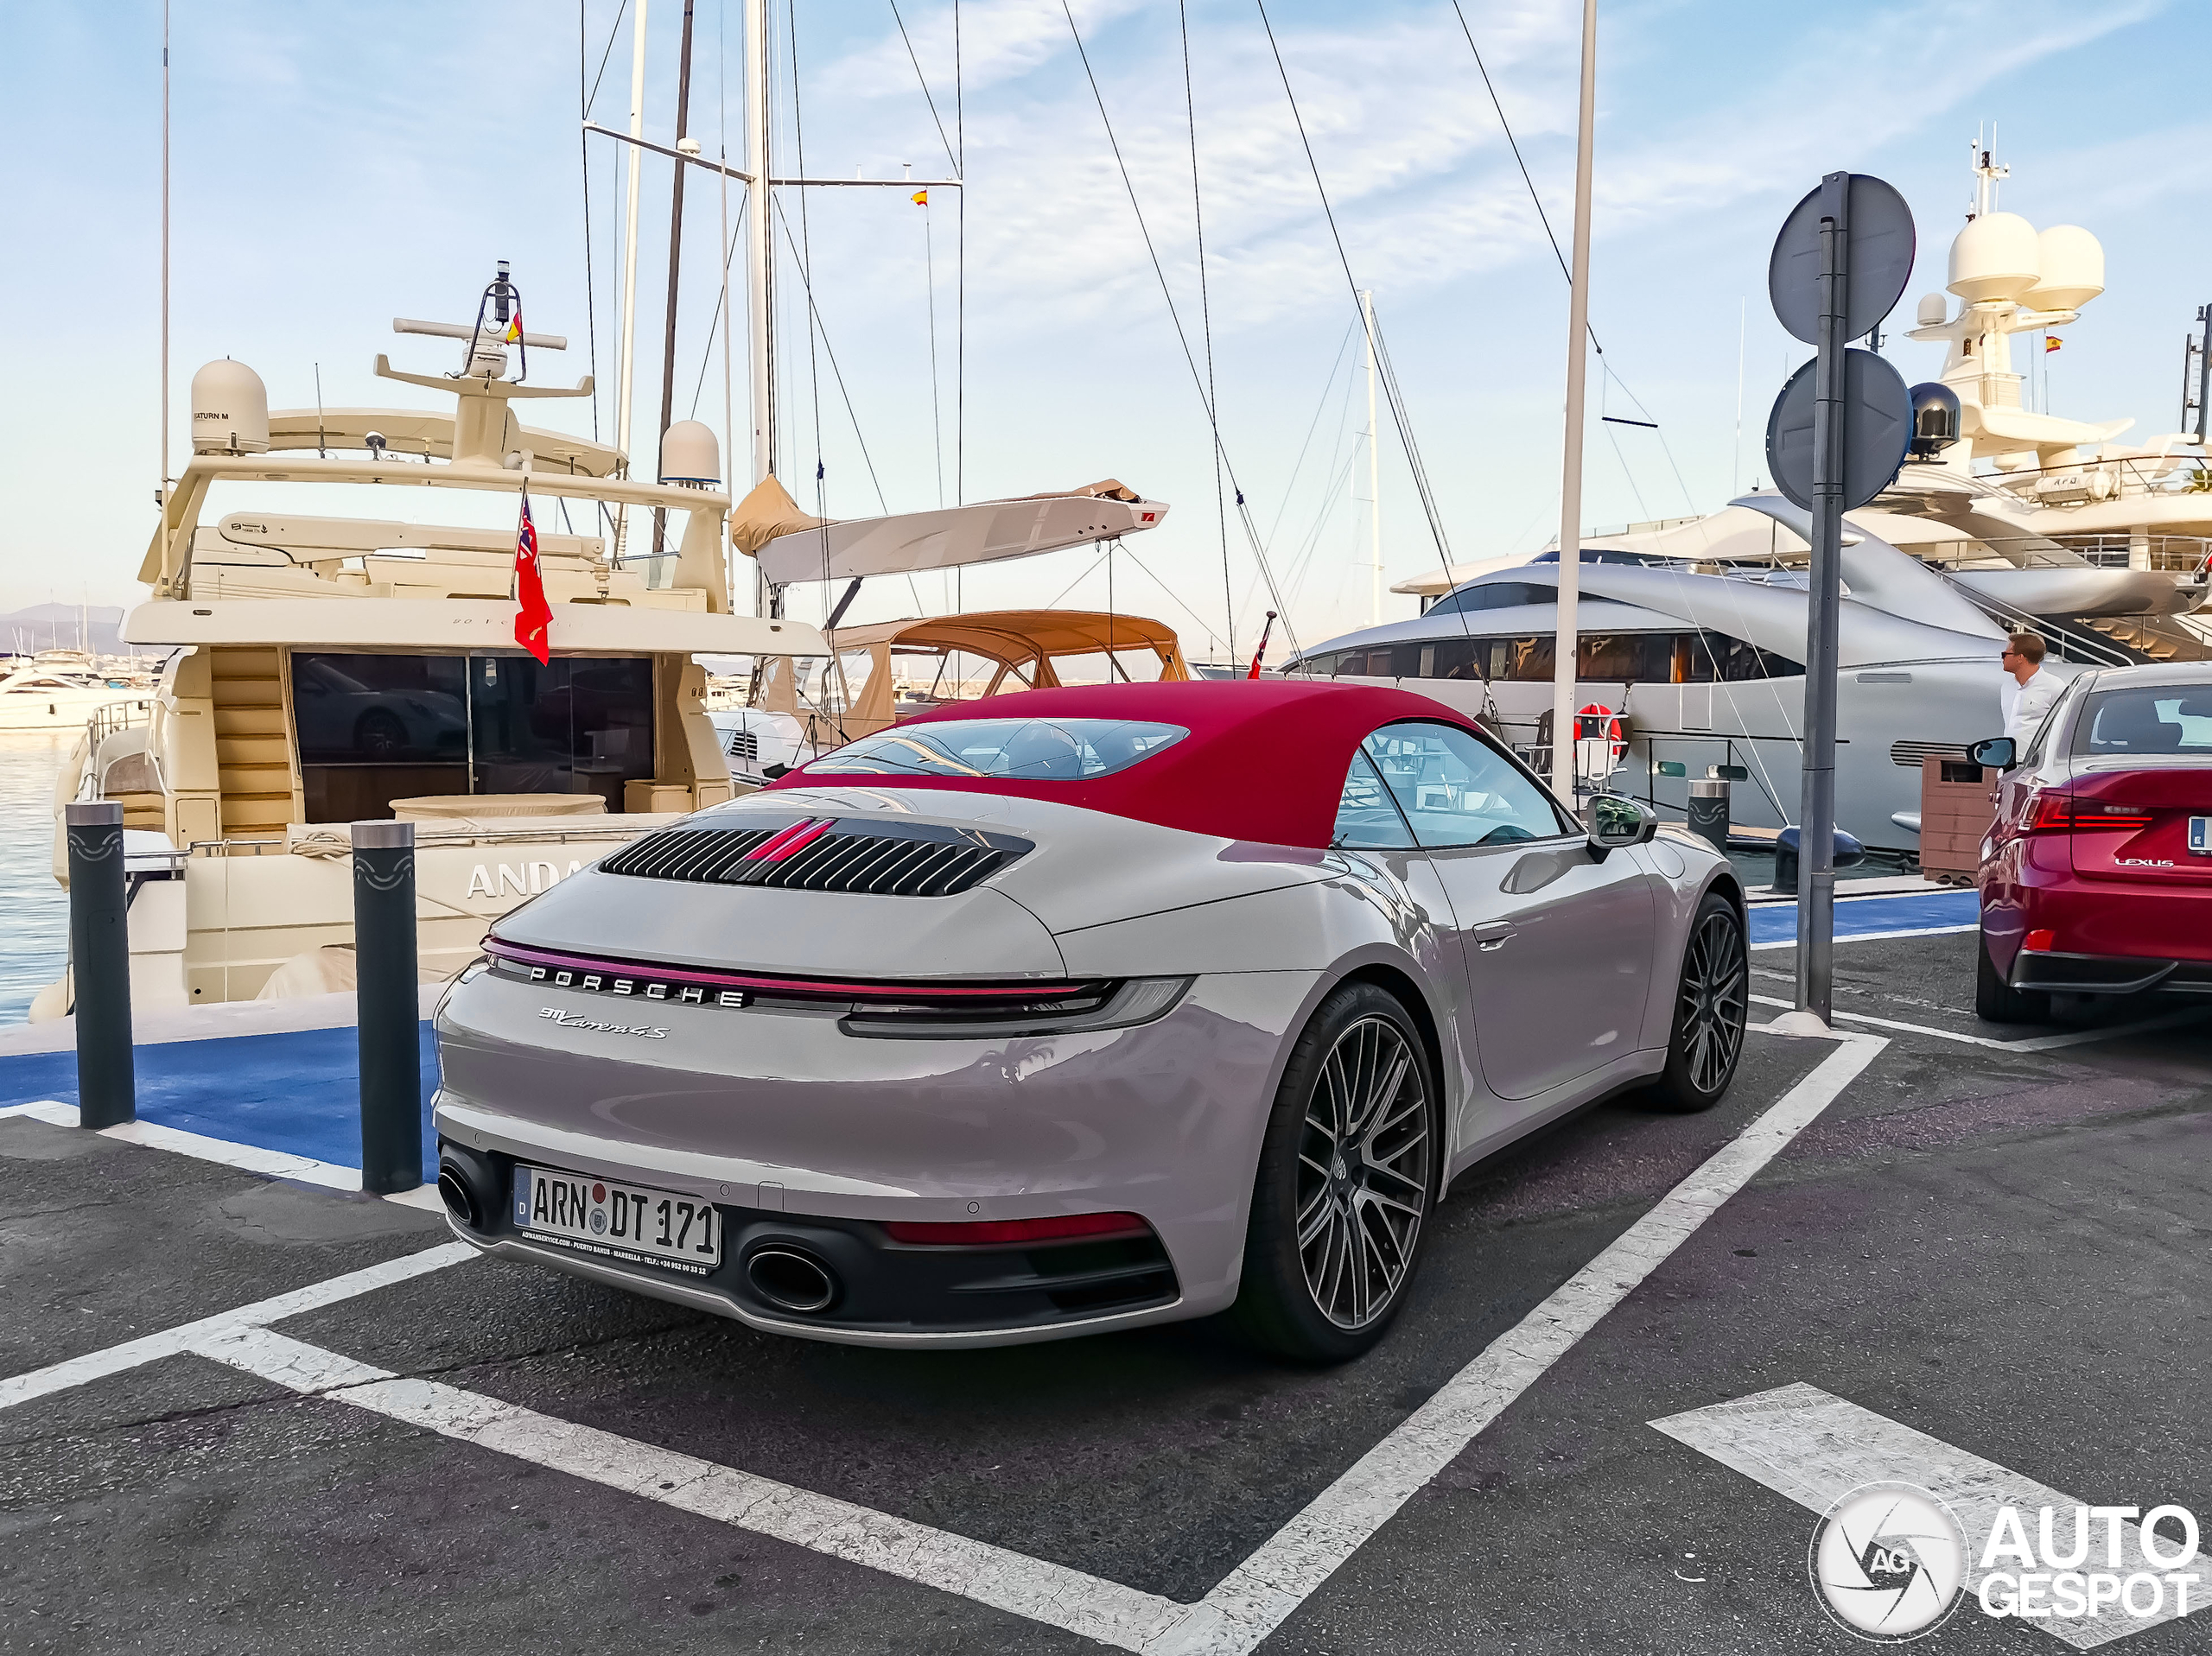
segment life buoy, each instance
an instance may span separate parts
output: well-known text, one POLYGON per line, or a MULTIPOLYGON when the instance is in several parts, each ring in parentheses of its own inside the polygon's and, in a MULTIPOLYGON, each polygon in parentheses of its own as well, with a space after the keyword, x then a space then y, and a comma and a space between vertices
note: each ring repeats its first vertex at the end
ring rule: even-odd
POLYGON ((1591 703, 1578 709, 1576 719, 1576 737, 1578 741, 1605 739, 1610 743, 1611 761, 1617 763, 1624 756, 1628 746, 1626 720, 1604 704, 1591 703))

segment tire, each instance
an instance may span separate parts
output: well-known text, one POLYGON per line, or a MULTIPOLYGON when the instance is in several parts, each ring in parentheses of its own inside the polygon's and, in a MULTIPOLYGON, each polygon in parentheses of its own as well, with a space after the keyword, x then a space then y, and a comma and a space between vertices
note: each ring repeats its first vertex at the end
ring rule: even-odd
POLYGON ((1717 892, 1707 892, 1691 921, 1678 983, 1665 1069, 1644 1094, 1647 1105, 1669 1113, 1694 1114, 1713 1107, 1727 1091, 1740 1061, 1748 1013, 1748 958, 1744 919, 1735 906, 1717 892))
POLYGON ((1306 1364, 1338 1364, 1363 1354, 1379 1341, 1408 1297, 1437 1191, 1441 1152, 1433 1063, 1417 1027, 1398 999, 1372 984, 1355 981, 1326 998, 1298 1039, 1276 1096, 1262 1148, 1247 1234, 1240 1293, 1230 1317, 1249 1340, 1280 1358, 1306 1364), (1338 1152, 1347 1138, 1357 1148, 1349 1158, 1338 1152))
POLYGON ((1986 1021, 2002 1024, 2040 1023, 2049 1021, 2050 999, 2047 993, 2015 989, 1995 968, 1986 929, 1977 930, 1976 1015, 1986 1021))

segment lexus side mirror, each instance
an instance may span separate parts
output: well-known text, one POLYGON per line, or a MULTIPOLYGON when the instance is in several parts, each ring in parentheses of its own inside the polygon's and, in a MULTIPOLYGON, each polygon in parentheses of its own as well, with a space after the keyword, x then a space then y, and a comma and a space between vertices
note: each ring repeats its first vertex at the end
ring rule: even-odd
POLYGON ((1653 839, 1660 822, 1655 811, 1637 801, 1612 795, 1592 796, 1586 808, 1586 821, 1590 847, 1601 856, 1613 849, 1643 844, 1653 839))
POLYGON ((1968 762, 1981 767, 2010 770, 2017 764, 2018 745, 2013 738, 2000 737, 1985 739, 1969 746, 1966 752, 1968 762))

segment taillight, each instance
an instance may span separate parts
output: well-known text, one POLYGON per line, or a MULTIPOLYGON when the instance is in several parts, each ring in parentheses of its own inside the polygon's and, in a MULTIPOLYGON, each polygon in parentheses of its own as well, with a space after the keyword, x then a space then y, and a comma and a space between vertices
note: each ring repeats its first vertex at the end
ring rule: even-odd
POLYGON ((2027 932, 2020 948, 2025 952, 2051 952, 2055 948, 2055 930, 2049 929, 2037 929, 2027 932))
POLYGON ((2149 809, 2132 805, 2109 804, 2063 794, 2049 794, 2039 796, 2030 833, 2048 833, 2138 831, 2152 827, 2155 815, 2149 809))
POLYGON ((1078 1240, 1105 1240, 1149 1234, 1149 1227, 1141 1216, 1128 1213, 1097 1213, 1023 1220, 944 1222, 886 1221, 882 1228, 893 1241, 914 1245, 968 1247, 1003 1246, 1078 1240))

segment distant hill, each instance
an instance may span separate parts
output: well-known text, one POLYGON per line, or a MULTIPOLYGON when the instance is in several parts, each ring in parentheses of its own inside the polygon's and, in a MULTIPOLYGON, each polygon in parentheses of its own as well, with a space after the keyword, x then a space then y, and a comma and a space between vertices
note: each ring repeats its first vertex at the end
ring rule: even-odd
POLYGON ((127 653, 130 648, 120 642, 118 630, 124 611, 121 606, 91 606, 82 611, 75 606, 48 602, 0 616, 0 653, 19 651, 28 654, 41 649, 80 647, 80 619, 89 625, 89 638, 83 646, 102 654, 127 653))

